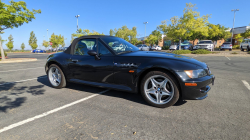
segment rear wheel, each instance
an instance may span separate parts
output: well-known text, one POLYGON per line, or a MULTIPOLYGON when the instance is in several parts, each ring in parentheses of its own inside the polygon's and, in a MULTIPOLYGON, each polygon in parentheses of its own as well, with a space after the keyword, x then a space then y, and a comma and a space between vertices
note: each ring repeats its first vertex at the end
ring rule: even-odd
POLYGON ((229 49, 229 51, 232 51, 232 49, 229 49))
POLYGON ((149 104, 156 107, 163 108, 168 107, 173 105, 178 101, 179 97, 179 90, 177 82, 174 77, 173 77, 165 72, 161 71, 152 71, 147 74, 146 75, 143 79, 140 86, 142 96, 149 104))
POLYGON ((58 88, 62 88, 66 86, 66 80, 63 72, 60 68, 60 67, 54 64, 53 64, 49 66, 48 73, 47 72, 48 79, 50 83, 52 86, 52 87, 56 88, 60 89, 58 88))
POLYGON ((249 46, 247 46, 247 50, 249 53, 250 49, 249 46))

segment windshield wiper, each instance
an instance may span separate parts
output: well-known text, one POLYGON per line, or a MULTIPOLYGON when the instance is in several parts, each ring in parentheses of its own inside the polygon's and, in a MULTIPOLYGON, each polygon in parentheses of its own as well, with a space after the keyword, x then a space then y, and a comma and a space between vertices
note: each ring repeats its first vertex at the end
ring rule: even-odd
POLYGON ((134 52, 130 50, 131 51, 124 51, 117 54, 120 54, 127 53, 134 52))

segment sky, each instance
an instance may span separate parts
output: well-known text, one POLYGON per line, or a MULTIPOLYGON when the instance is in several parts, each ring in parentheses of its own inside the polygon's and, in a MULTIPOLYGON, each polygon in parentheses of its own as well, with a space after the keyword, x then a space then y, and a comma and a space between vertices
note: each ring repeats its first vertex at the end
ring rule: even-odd
MULTIPOLYGON (((71 34, 76 32, 77 28, 77 20, 75 15, 81 15, 78 19, 79 24, 79 28, 92 30, 109 35, 110 29, 119 28, 126 24, 130 28, 136 26, 137 28, 138 37, 143 37, 145 33, 145 26, 142 22, 149 22, 146 26, 146 36, 148 35, 160 25, 162 20, 168 20, 172 17, 177 16, 182 16, 186 3, 196 4, 197 10, 202 15, 211 15, 208 21, 213 24, 220 24, 232 29, 234 13, 230 11, 233 9, 240 9, 236 12, 235 23, 235 27, 249 26, 250 22, 250 7, 249 9, 250 0, 189 0, 190 1, 184 0, 25 0, 28 9, 41 9, 41 14, 35 14, 36 18, 27 24, 26 22, 21 27, 4 30, 5 33, 1 35, 4 40, 7 40, 10 33, 14 39, 14 49, 20 49, 23 42, 27 50, 32 50, 28 43, 31 31, 34 31, 38 41, 38 48, 45 49, 42 45, 42 40, 47 40, 53 32, 57 35, 61 34, 66 38, 65 42, 66 46, 70 46, 71 34), (47 28, 48 30, 48 37, 47 34, 47 28)), ((8 48, 6 46, 7 41, 3 43, 4 50, 8 48)), ((2 0, 2 2, 8 3, 10 0, 2 0)))

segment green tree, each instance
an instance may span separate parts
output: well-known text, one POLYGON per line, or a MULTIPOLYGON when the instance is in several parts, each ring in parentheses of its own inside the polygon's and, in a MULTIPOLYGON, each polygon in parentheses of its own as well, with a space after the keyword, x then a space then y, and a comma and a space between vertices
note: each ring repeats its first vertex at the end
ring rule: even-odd
MULTIPOLYGON (((35 14, 40 13, 41 13, 41 10, 33 10, 35 9, 30 10, 26 7, 26 3, 23 1, 16 2, 12 0, 9 3, 9 5, 4 3, 5 2, 0 1, 0 35, 6 29, 12 28, 16 27, 16 28, 20 26, 24 23, 28 23, 29 22, 33 20, 31 19, 35 19, 35 14)), ((2 56, 2 60, 5 60, 4 52, 3 50, 2 43, 0 43, 1 54, 2 56)))
POLYGON ((123 38, 124 40, 128 41, 133 44, 137 44, 138 41, 136 37, 137 37, 137 29, 136 27, 132 27, 132 29, 130 29, 125 25, 120 28, 116 29, 116 27, 113 31, 111 28, 110 33, 117 37, 123 38))
POLYGON ((72 34, 72 38, 76 38, 86 35, 104 35, 102 32, 102 34, 95 31, 94 30, 91 32, 87 29, 81 29, 81 28, 77 31, 75 31, 77 32, 72 34))
POLYGON ((25 44, 23 42, 21 45, 21 49, 23 52, 25 48, 25 44))
POLYGON ((114 30, 110 29, 110 33, 109 31, 110 36, 114 36, 115 35, 114 30))
POLYGON ((146 43, 151 45, 151 47, 154 43, 155 45, 157 41, 158 43, 158 37, 156 35, 150 34, 149 37, 147 37, 145 41, 146 43))
POLYGON ((49 47, 49 41, 43 40, 43 41, 42 45, 46 48, 49 47))
POLYGON ((13 40, 13 36, 11 34, 8 38, 9 42, 8 41, 6 45, 9 50, 12 51, 13 47, 14 47, 13 43, 14 41, 13 40))
POLYGON ((225 40, 231 36, 231 33, 227 31, 229 28, 227 28, 219 24, 216 25, 212 24, 208 24, 209 29, 208 30, 208 35, 207 39, 209 39, 213 41, 221 40, 223 39, 225 40))
POLYGON ((52 43, 51 47, 54 48, 56 48, 56 50, 57 52, 57 48, 59 47, 59 45, 63 45, 64 41, 64 37, 60 35, 55 35, 54 33, 51 35, 50 42, 52 42, 52 43))
POLYGON ((32 49, 36 49, 38 47, 37 42, 37 40, 33 31, 30 33, 29 44, 30 45, 32 49))
POLYGON ((234 36, 236 37, 235 38, 239 43, 237 44, 240 44, 243 40, 244 38, 240 35, 242 34, 238 34, 234 36))
POLYGON ((250 37, 250 29, 247 30, 243 33, 240 35, 245 39, 250 37))
MULTIPOLYGON (((197 5, 190 3, 186 3, 186 8, 184 8, 183 12, 183 16, 179 17, 175 16, 170 19, 170 21, 171 23, 167 25, 167 21, 162 21, 162 24, 157 27, 157 28, 169 37, 173 39, 174 40, 179 40, 179 43, 180 45, 182 40, 188 39, 194 34, 192 33, 197 33, 201 32, 206 35, 207 30, 206 23, 208 23, 208 21, 209 15, 200 16, 200 13, 195 10, 198 8, 194 7, 197 5)), ((181 49, 181 47, 178 48, 181 49)))

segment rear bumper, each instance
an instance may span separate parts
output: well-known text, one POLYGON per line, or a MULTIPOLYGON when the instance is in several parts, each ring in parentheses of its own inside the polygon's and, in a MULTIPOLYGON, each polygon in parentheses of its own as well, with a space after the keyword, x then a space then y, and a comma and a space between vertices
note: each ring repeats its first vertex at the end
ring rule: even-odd
POLYGON ((197 100, 201 100, 207 97, 207 93, 210 91, 211 87, 209 85, 213 83, 214 83, 215 78, 214 75, 211 75, 196 79, 191 79, 183 81, 183 83, 181 83, 182 93, 182 98, 185 99, 197 100), (197 83, 197 86, 185 86, 185 83, 197 83))

